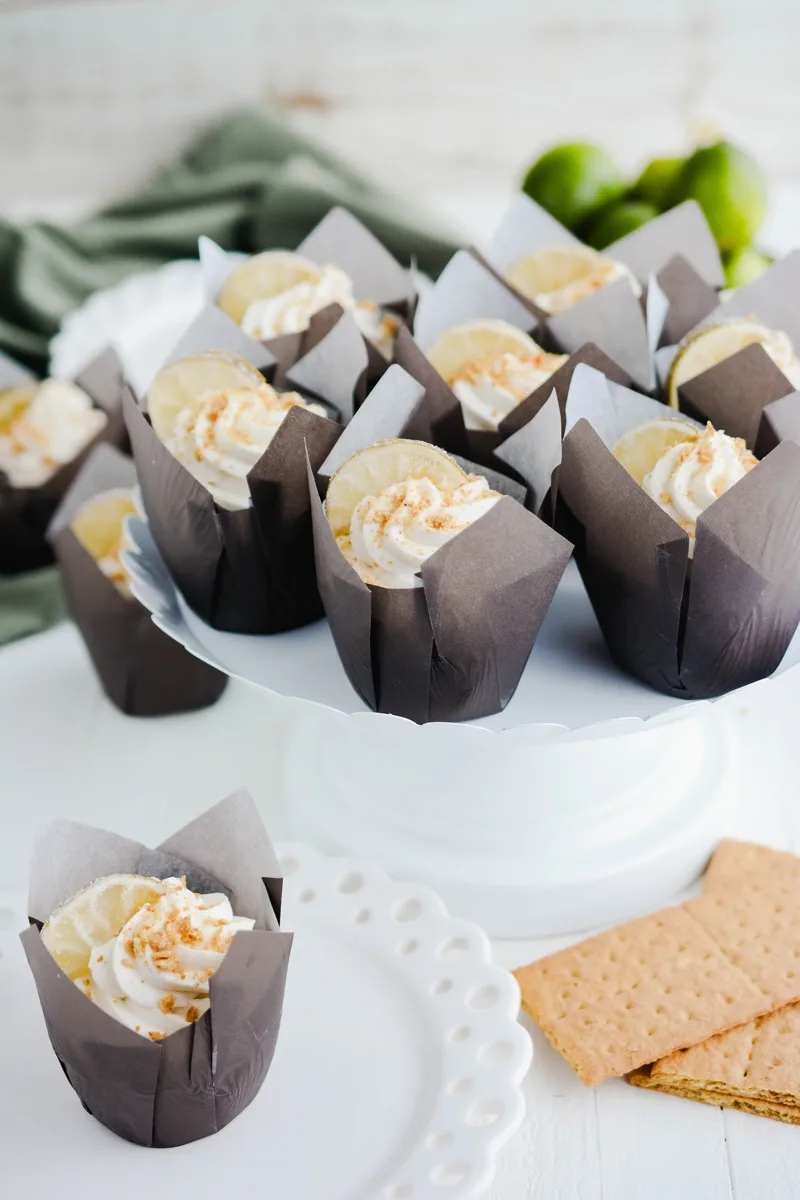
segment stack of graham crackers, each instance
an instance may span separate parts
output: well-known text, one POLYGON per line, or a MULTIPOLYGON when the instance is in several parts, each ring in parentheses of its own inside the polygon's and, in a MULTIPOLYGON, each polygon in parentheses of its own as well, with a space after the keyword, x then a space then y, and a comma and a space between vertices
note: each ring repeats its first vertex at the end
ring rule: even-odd
POLYGON ((624 1074, 630 1083, 720 1106, 736 1108, 800 1125, 800 931, 800 857, 747 843, 724 841, 712 857, 701 897, 608 931, 516 971, 524 1008, 587 1086, 624 1074))

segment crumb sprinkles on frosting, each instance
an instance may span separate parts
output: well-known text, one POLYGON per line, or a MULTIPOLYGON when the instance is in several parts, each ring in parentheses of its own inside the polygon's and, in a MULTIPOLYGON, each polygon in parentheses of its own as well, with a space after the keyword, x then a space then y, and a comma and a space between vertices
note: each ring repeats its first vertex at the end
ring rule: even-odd
POLYGON ((691 538, 690 554, 693 550, 697 520, 704 511, 759 463, 748 449, 743 439, 731 437, 709 424, 695 441, 679 442, 667 449, 641 483, 645 490, 680 526, 691 538))
POLYGON ((178 413, 169 447, 173 454, 210 492, 221 507, 234 510, 248 507, 251 500, 247 476, 265 452, 286 416, 294 407, 302 407, 324 417, 327 413, 321 405, 307 402, 297 392, 281 393, 265 382, 258 387, 205 392, 195 397, 178 413))
POLYGON ((242 320, 242 328, 252 337, 264 340, 287 334, 302 332, 308 328, 312 317, 330 304, 336 303, 345 311, 351 312, 362 334, 378 348, 385 357, 391 357, 395 337, 400 325, 399 319, 382 311, 374 301, 356 301, 353 281, 345 271, 332 263, 316 268, 316 273, 275 295, 255 300, 249 305, 242 320))
POLYGON ((130 1028, 157 1042, 179 1029, 197 1021, 210 1006, 210 980, 221 963, 237 931, 253 929, 253 919, 234 916, 228 898, 221 894, 200 895, 187 888, 185 878, 165 879, 166 890, 157 900, 142 904, 117 935, 91 953, 88 973, 75 981, 88 998, 130 1028))
POLYGON ((547 380, 566 360, 565 356, 538 350, 531 353, 506 351, 495 357, 484 357, 465 362, 453 374, 448 381, 461 404, 467 428, 495 431, 505 417, 547 380))
POLYGON ((349 534, 338 535, 337 543, 350 564, 367 584, 388 587, 415 587, 420 583, 417 573, 421 564, 447 542, 489 510, 500 497, 482 476, 468 476, 464 482, 450 491, 442 490, 428 478, 412 479, 390 485, 375 496, 365 496, 356 505, 352 515, 349 534))

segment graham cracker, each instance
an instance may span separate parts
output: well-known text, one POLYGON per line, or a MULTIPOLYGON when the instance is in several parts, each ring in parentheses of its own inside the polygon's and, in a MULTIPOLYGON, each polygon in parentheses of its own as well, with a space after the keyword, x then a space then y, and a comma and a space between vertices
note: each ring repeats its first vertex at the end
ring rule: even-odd
MULTIPOLYGON (((744 843, 722 842, 709 867, 703 897, 611 930, 516 971, 522 994, 522 1005, 587 1085, 629 1072, 724 1033, 800 998, 800 861, 795 856, 744 843)), ((703 1083, 710 1077, 701 1072, 692 1078, 703 1083)), ((772 1092, 761 1099, 774 1103, 777 1096, 772 1092)))
POLYGON ((683 906, 707 931, 733 963, 741 968, 772 1000, 771 1009, 800 999, 800 858, 792 854, 747 843, 728 841, 722 843, 712 859, 704 883, 703 895, 683 906))
POLYGON ((522 992, 522 1005, 587 1086, 627 1072, 745 1021, 771 1007, 771 1002, 740 968, 731 963, 705 930, 681 907, 675 907, 611 930, 515 971, 522 992))
POLYGON ((749 1104, 764 1107, 794 1109, 800 1115, 800 1004, 793 1004, 663 1059, 652 1065, 646 1073, 646 1083, 633 1076, 629 1082, 657 1090, 676 1092, 695 1098, 695 1093, 701 1092, 711 1097, 705 1102, 714 1103, 714 1095, 723 1094, 749 1104))
POLYGON ((762 1099, 751 1099, 743 1094, 716 1091, 699 1087, 682 1087, 652 1082, 648 1068, 634 1072, 627 1081, 639 1087, 718 1107, 727 1107, 795 1125, 800 1124, 800 1106, 767 1101, 762 1099))

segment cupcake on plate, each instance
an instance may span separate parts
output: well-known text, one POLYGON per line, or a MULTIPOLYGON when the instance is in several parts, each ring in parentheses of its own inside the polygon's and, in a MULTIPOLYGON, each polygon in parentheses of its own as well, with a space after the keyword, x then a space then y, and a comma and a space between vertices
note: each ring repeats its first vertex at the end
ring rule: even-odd
POLYGON ((91 449, 102 442, 123 446, 126 440, 122 412, 123 383, 120 363, 113 351, 105 351, 73 381, 54 379, 37 380, 25 368, 0 354, 0 573, 9 574, 42 566, 53 560, 45 534, 51 517, 91 449))
MULTIPOLYGON (((320 617, 322 608, 316 588, 306 465, 306 450, 314 467, 320 464, 342 433, 338 409, 269 381, 275 364, 268 350, 248 337, 218 309, 210 307, 197 318, 154 379, 142 404, 127 395, 125 409, 147 520, 166 564, 191 609, 216 629, 261 635, 296 628, 320 617)), ((337 325, 334 352, 325 359, 330 375, 351 396, 356 380, 347 373, 364 369, 363 343, 356 333, 360 358, 355 362, 344 354, 337 325)))
POLYGON ((131 460, 110 446, 101 445, 90 454, 59 507, 48 532, 60 566, 70 613, 81 633, 106 694, 121 711, 134 716, 156 716, 203 708, 217 701, 228 681, 225 675, 189 653, 154 624, 149 613, 131 593, 130 579, 120 556, 126 544, 125 521, 136 514, 134 500, 135 469, 131 460))
POLYGON ((410 318, 416 294, 412 276, 349 211, 339 207, 333 208, 295 250, 277 249, 264 251, 249 258, 226 253, 207 238, 201 238, 200 249, 209 298, 251 337, 266 344, 276 357, 281 372, 313 347, 341 311, 350 313, 370 350, 370 379, 373 384, 392 357, 394 341, 401 324, 410 318), (328 311, 331 319, 315 325, 314 319, 328 311))
POLYGON ((391 438, 358 448, 330 477, 323 503, 314 503, 314 533, 319 586, 336 646, 351 683, 369 708, 420 722, 472 719, 502 710, 511 699, 571 552, 570 545, 509 495, 501 495, 481 476, 467 471, 447 453, 428 443, 391 438))
POLYGON ((67 1078, 86 1110, 119 1136, 148 1147, 179 1146, 209 1135, 228 1124, 254 1099, 268 1072, 278 1035, 292 935, 280 933, 281 872, 251 796, 243 789, 211 809, 154 850, 104 831, 62 821, 52 823, 39 838, 34 851, 29 902, 31 927, 20 936, 33 974, 51 1042, 67 1078))
POLYGON ((687 699, 714 697, 768 675, 779 665, 800 622, 800 445, 785 440, 759 462, 742 440, 678 416, 670 407, 613 384, 587 367, 576 369, 567 403, 567 432, 562 446, 553 432, 557 421, 547 422, 546 408, 535 419, 543 444, 550 428, 550 459, 541 447, 539 491, 551 488, 556 496, 556 524, 574 543, 576 560, 612 657, 624 669, 664 693, 687 699))

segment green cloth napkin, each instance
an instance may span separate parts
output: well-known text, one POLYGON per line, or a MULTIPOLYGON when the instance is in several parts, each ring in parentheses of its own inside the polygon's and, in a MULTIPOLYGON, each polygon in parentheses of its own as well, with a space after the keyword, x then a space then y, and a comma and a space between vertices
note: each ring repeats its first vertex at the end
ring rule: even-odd
POLYGON ((57 566, 51 566, 32 572, 11 576, 0 576, 0 645, 43 631, 65 618, 67 614, 65 599, 57 566))
POLYGON ((40 221, 18 226, 0 219, 0 347, 40 371, 46 366, 48 341, 56 333, 64 316, 93 292, 112 285, 134 272, 151 268, 172 259, 197 257, 197 236, 207 234, 226 249, 254 252, 270 247, 294 248, 334 204, 342 204, 355 213, 404 264, 415 258, 422 270, 436 276, 457 247, 456 241, 407 201, 388 195, 356 171, 263 109, 240 110, 200 136, 170 165, 157 172, 135 194, 67 228, 40 221))
MULTIPOLYGON (((335 203, 351 209, 404 264, 414 258, 422 270, 436 276, 457 247, 457 241, 406 200, 388 195, 355 170, 262 108, 238 111, 199 137, 170 165, 157 172, 133 195, 65 229, 43 221, 17 226, 0 218, 0 347, 40 372, 46 369, 49 342, 66 314, 97 290, 111 286, 134 272, 149 269, 176 258, 196 258, 198 236, 205 233, 226 249, 253 252, 271 247, 294 248, 335 203)), ((0 644, 40 631, 61 619, 66 611, 55 567, 0 581, 0 644)))

